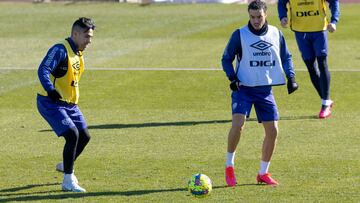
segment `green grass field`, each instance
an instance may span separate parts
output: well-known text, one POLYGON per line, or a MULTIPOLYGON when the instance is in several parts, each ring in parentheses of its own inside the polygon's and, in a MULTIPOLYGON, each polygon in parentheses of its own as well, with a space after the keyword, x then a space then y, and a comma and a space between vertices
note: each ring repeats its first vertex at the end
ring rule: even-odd
MULTIPOLYGON (((358 20, 360 5, 350 4, 341 6, 341 19, 336 33, 330 35, 330 53, 329 66, 332 71, 331 96, 335 103, 333 118, 324 120, 315 119, 321 104, 311 84, 297 49, 293 34, 290 30, 283 30, 292 53, 300 89, 289 97, 284 86, 274 88, 281 117, 278 145, 269 170, 281 184, 276 188, 256 185, 255 177, 259 167, 263 128, 254 119, 254 113, 247 125, 237 152, 236 169, 239 186, 232 188, 225 188, 224 169, 227 135, 231 124, 230 93, 225 75, 221 70, 220 59, 227 41, 233 30, 247 22, 246 5, 195 4, 179 5, 166 4, 145 6, 122 4, 20 4, 0 3, 0 10, 0 127, 0 139, 3 144, 0 148, 0 202, 22 201, 29 202, 221 202, 360 202, 360 142, 358 129, 360 116, 360 70, 360 44, 359 40, 360 24, 358 20), (36 69, 50 46, 69 35, 71 23, 79 16, 89 16, 95 19, 97 26, 93 43, 85 53, 87 68, 219 68, 219 71, 170 71, 88 70, 83 76, 81 83, 81 96, 79 105, 87 119, 92 139, 82 155, 77 161, 75 170, 80 183, 89 192, 82 194, 61 192, 62 174, 55 171, 55 166, 61 159, 64 140, 57 138, 37 112, 35 98, 39 85, 36 69), (202 200, 192 197, 186 190, 187 180, 195 173, 205 173, 212 179, 214 189, 210 196, 202 200)), ((275 6, 269 6, 269 23, 279 27, 275 6)))

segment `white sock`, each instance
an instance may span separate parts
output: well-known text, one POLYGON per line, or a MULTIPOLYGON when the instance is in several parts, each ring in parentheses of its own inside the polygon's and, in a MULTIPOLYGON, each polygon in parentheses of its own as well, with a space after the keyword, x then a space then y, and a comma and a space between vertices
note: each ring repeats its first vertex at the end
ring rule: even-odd
POLYGON ((259 173, 260 175, 264 175, 264 174, 268 173, 268 169, 270 164, 270 162, 267 162, 261 161, 259 173))
POLYGON ((64 174, 64 182, 72 182, 72 179, 73 173, 71 174, 64 174))
POLYGON ((231 153, 227 152, 226 167, 230 166, 234 166, 234 164, 235 152, 231 153))
POLYGON ((331 105, 333 101, 329 99, 327 100, 322 100, 322 105, 329 106, 331 105))

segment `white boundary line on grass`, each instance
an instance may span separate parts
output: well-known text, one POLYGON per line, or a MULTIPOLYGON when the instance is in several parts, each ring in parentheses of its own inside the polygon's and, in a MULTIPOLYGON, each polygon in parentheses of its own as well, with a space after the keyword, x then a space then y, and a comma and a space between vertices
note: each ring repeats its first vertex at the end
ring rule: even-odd
MULTIPOLYGON (((218 71, 223 70, 220 68, 86 68, 86 70, 92 70, 97 71, 101 70, 108 71, 218 71)), ((38 70, 34 68, 14 67, 0 67, 0 70, 38 70)), ((346 68, 342 69, 330 69, 331 72, 360 72, 360 68, 358 69, 350 69, 346 68)), ((295 69, 295 71, 308 71, 305 69, 295 69)))

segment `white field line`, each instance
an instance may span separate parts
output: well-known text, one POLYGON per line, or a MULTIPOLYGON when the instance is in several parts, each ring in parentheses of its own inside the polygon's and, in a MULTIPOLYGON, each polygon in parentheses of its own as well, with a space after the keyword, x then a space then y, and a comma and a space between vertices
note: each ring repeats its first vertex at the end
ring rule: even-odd
MULTIPOLYGON (((86 70, 95 71, 222 71, 222 68, 86 68, 86 70)), ((0 67, 0 71, 3 70, 37 70, 37 68, 14 67, 0 67)), ((360 72, 360 68, 358 69, 354 69, 344 68, 342 69, 330 69, 331 72, 360 72)), ((307 71, 307 69, 295 69, 295 71, 307 71)))

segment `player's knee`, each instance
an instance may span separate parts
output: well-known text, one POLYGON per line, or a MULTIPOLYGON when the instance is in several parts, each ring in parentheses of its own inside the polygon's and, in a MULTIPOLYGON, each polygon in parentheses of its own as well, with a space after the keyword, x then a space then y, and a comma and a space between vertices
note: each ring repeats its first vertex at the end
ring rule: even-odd
POLYGON ((234 132, 241 133, 243 130, 243 125, 239 124, 233 124, 232 127, 232 131, 234 132))
POLYGON ((79 135, 83 141, 84 142, 88 143, 90 141, 91 137, 89 132, 87 128, 79 131, 79 135))
POLYGON ((275 127, 271 127, 273 128, 268 128, 266 131, 266 135, 272 138, 277 138, 278 133, 278 129, 275 127))
POLYGON ((233 115, 232 124, 232 131, 241 133, 241 131, 242 131, 245 124, 246 116, 242 114, 235 114, 233 115))
POLYGON ((327 60, 327 56, 320 56, 316 57, 317 61, 326 61, 327 60))
POLYGON ((318 66, 320 71, 323 70, 327 70, 328 66, 327 65, 327 60, 326 58, 328 57, 324 56, 320 56, 322 57, 317 57, 318 66))
POLYGON ((79 137, 79 130, 78 132, 77 128, 69 128, 69 129, 65 131, 62 135, 68 143, 69 142, 74 142, 76 143, 78 141, 79 137))
POLYGON ((308 59, 304 60, 304 61, 309 72, 315 71, 315 58, 310 58, 312 59, 308 59))

